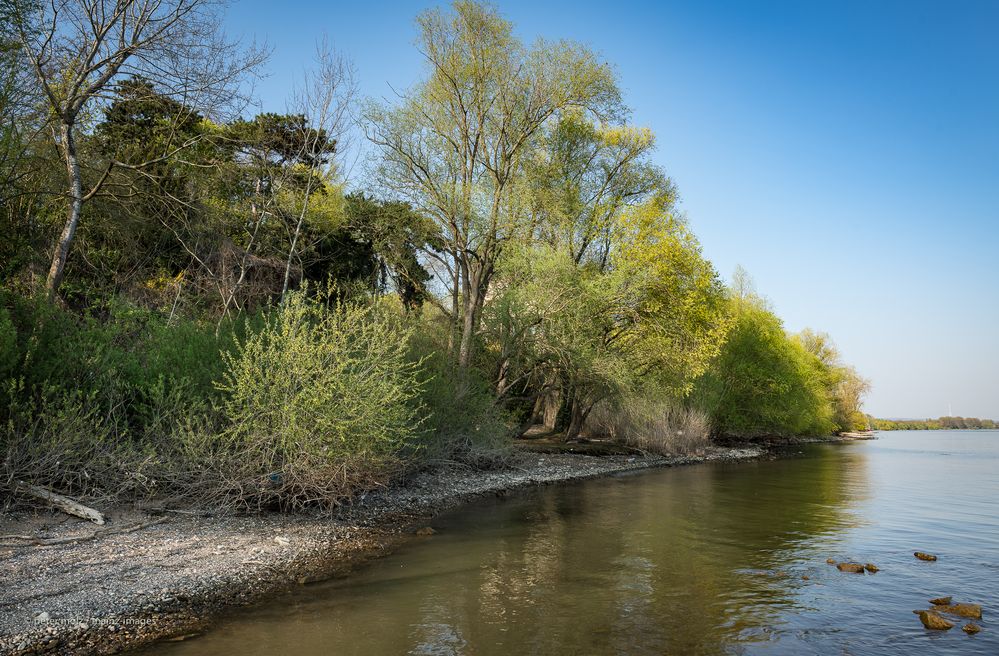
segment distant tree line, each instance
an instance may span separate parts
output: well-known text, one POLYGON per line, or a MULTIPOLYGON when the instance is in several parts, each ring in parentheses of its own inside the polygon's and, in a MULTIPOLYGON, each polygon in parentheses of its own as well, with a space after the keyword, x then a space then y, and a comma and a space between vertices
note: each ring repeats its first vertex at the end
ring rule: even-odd
POLYGON ((997 422, 990 419, 969 418, 945 416, 937 419, 927 419, 923 420, 913 419, 884 419, 870 418, 871 429, 888 431, 895 430, 931 430, 954 429, 997 429, 997 422))

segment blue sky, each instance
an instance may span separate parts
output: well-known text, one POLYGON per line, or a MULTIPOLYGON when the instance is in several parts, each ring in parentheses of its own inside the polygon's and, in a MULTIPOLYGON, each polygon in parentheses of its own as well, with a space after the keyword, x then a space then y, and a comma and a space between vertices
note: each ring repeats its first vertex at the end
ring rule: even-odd
MULTIPOLYGON (((538 36, 581 40, 616 67, 636 124, 650 126, 660 139, 656 158, 679 185, 683 207, 708 256, 725 278, 742 264, 792 332, 807 326, 830 333, 846 358, 873 382, 866 409, 879 416, 920 417, 953 414, 999 418, 999 37, 999 2, 631 2, 508 2, 495 3, 526 41, 538 36)), ((428 2, 283 2, 244 0, 233 3, 227 18, 230 34, 266 41, 275 51, 258 90, 264 109, 282 112, 294 80, 309 64, 317 40, 325 36, 356 63, 363 95, 385 98, 419 80, 423 65, 415 49, 413 18, 428 2)))

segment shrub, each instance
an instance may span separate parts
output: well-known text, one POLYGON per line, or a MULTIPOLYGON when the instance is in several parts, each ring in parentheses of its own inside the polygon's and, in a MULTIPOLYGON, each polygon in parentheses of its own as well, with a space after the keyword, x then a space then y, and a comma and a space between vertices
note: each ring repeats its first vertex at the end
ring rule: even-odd
POLYGON ((189 319, 177 318, 171 322, 157 313, 116 302, 106 309, 106 317, 78 316, 56 307, 42 299, 0 295, 0 305, 8 305, 11 328, 6 330, 0 313, 0 375, 21 380, 19 399, 1 398, 3 405, 30 397, 37 401, 44 388, 50 397, 60 388, 67 394, 82 392, 91 398, 91 402, 113 410, 116 422, 139 433, 143 432, 145 419, 155 401, 154 396, 176 388, 193 404, 219 396, 213 384, 223 371, 222 352, 231 350, 238 339, 237 331, 228 325, 216 336, 215 326, 189 319), (8 361, 14 363, 4 372, 4 363, 8 361))
POLYGON ((225 356, 226 371, 218 388, 226 395, 220 409, 226 426, 199 457, 205 459, 218 488, 217 501, 225 506, 294 508, 312 504, 329 506, 359 490, 383 484, 400 466, 399 453, 414 443, 421 426, 419 365, 408 359, 408 334, 359 304, 336 304, 330 309, 298 292, 289 296, 284 305, 271 311, 260 330, 251 333, 244 344, 225 356))
POLYGON ((421 398, 426 418, 419 437, 419 450, 413 454, 417 463, 422 464, 455 461, 478 467, 496 466, 505 462, 512 452, 510 440, 512 431, 502 408, 497 405, 492 390, 476 369, 462 371, 452 361, 446 341, 448 331, 446 322, 426 311, 423 315, 410 317, 409 322, 413 334, 410 361, 420 362, 421 398))
POLYGON ((17 481, 25 481, 77 496, 110 500, 122 496, 138 496, 149 492, 152 479, 143 471, 154 461, 137 444, 121 439, 114 421, 94 394, 48 387, 40 391, 37 399, 23 393, 20 383, 11 380, 6 383, 8 397, 16 400, 10 404, 0 446, 2 464, 3 488, 12 489, 17 481))
POLYGON ((221 397, 212 382, 223 370, 222 351, 232 349, 237 333, 226 325, 217 338, 214 326, 179 317, 168 323, 164 316, 118 303, 112 304, 101 318, 90 315, 78 316, 40 299, 0 293, 0 456, 2 463, 0 486, 9 488, 17 480, 25 480, 67 494, 94 499, 133 498, 162 491, 188 492, 198 465, 183 457, 193 424, 203 433, 213 435, 215 415, 211 406, 221 397))
POLYGON ((832 419, 833 410, 824 385, 825 375, 821 362, 798 342, 787 335, 779 319, 759 303, 752 301, 743 301, 736 305, 735 323, 721 352, 695 387, 694 398, 696 405, 707 412, 717 435, 744 438, 828 434, 835 428, 832 419))
POLYGON ((699 410, 685 407, 676 402, 629 396, 617 403, 603 402, 594 407, 587 420, 587 429, 592 433, 606 436, 640 450, 664 455, 687 454, 693 453, 709 445, 710 426, 707 415, 699 410))

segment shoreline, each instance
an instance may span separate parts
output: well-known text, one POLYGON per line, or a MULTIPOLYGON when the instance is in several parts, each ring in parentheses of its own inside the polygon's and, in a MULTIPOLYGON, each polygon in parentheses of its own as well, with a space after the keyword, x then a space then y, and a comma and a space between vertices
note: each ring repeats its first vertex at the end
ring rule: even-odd
MULTIPOLYGON (((833 437, 767 444, 714 447, 698 456, 600 456, 522 452, 504 469, 479 471, 453 465, 417 473, 397 485, 363 495, 331 517, 309 514, 234 516, 202 516, 174 510, 138 506, 109 512, 113 528, 155 523, 132 532, 120 532, 96 539, 49 546, 0 547, 0 577, 5 581, 0 602, 0 654, 110 654, 168 639, 181 639, 206 631, 222 613, 270 599, 296 586, 342 576, 420 535, 433 516, 478 498, 503 495, 523 489, 633 471, 711 462, 744 461, 774 455, 782 447, 811 442, 845 442, 853 439, 833 437)), ((18 523, 43 520, 41 527, 49 537, 87 536, 92 532, 92 524, 39 510, 32 518, 0 518, 0 535, 23 533, 18 523)))

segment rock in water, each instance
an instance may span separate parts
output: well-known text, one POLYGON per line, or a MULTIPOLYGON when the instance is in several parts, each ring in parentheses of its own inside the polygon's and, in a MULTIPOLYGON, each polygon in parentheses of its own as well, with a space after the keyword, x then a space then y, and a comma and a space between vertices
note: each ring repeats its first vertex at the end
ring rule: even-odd
POLYGON ((864 569, 871 573, 875 573, 879 571, 879 568, 875 565, 871 563, 867 563, 864 565, 864 569))
POLYGON ((845 572, 863 574, 865 570, 864 565, 857 563, 840 563, 836 566, 840 571, 845 572))
POLYGON ((826 561, 826 563, 832 565, 836 565, 837 563, 837 561, 835 559, 829 558, 826 561))
POLYGON ((975 619, 982 619, 982 610, 980 604, 966 603, 955 603, 957 604, 935 605, 933 610, 940 612, 975 619))
POLYGON ((949 605, 952 600, 952 596, 947 596, 945 597, 941 597, 929 600, 929 603, 936 605, 949 605))
POLYGON ((954 624, 947 620, 937 613, 933 611, 918 610, 913 612, 918 615, 920 620, 925 628, 933 630, 948 630, 953 628, 954 624))
POLYGON ((914 552, 914 556, 918 559, 925 561, 937 561, 937 556, 923 552, 917 552, 914 552))
POLYGON ((979 625, 972 623, 968 623, 962 627, 963 631, 969 634, 973 634, 977 633, 981 631, 981 627, 979 625))
POLYGON ((416 531, 416 535, 421 536, 428 536, 433 535, 437 532, 431 527, 423 527, 416 531))

